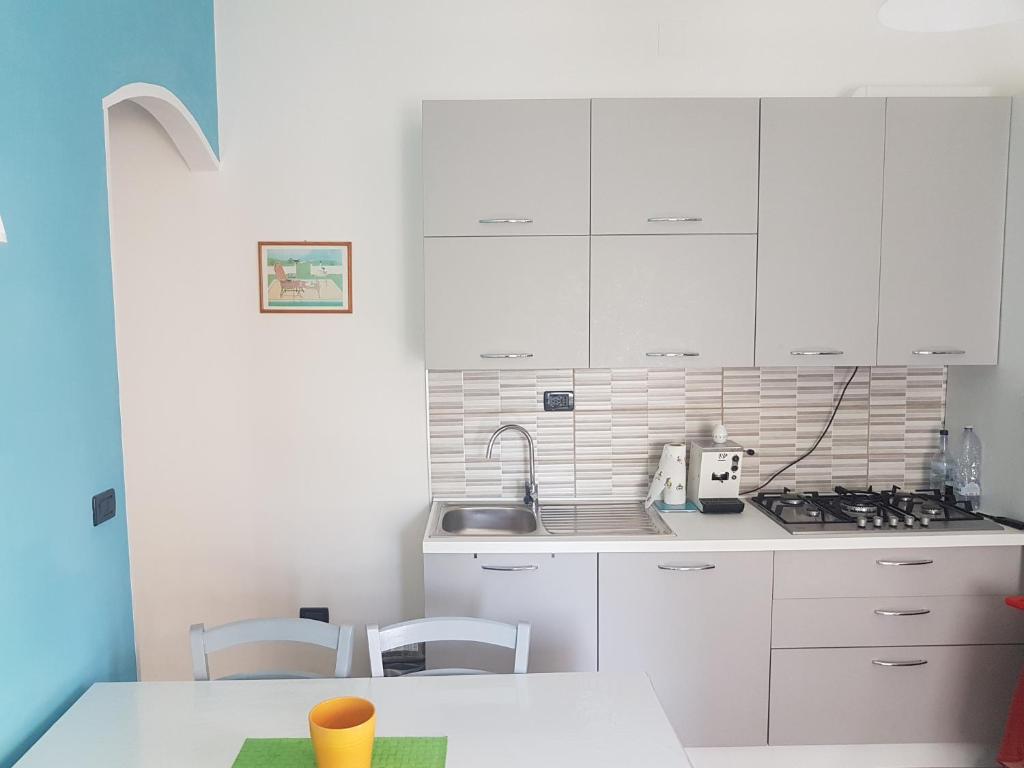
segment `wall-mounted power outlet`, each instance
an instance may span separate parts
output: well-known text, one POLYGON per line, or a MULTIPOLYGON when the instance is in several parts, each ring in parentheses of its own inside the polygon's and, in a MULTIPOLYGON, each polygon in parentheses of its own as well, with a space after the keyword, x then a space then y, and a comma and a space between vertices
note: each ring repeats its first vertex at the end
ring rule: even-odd
POLYGON ((92 497, 92 509, 93 523, 94 527, 99 525, 113 518, 116 513, 116 495, 114 489, 109 489, 92 497))
POLYGON ((299 616, 301 618, 314 620, 329 623, 329 609, 326 607, 300 607, 299 616))
POLYGON ((543 400, 545 411, 574 411, 574 391, 545 391, 543 400))

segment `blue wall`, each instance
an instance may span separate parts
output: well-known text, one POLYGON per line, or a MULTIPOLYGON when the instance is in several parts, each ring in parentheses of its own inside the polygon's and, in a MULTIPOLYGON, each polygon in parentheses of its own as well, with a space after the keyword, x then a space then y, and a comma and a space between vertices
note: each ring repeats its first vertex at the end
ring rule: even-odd
POLYGON ((114 331, 101 98, 128 82, 152 82, 169 88, 188 106, 217 148, 217 118, 212 0, 0 0, 0 210, 10 243, 0 246, 0 528, 0 766, 9 766, 94 680, 134 680, 135 666, 114 331), (118 490, 117 518, 95 529, 91 525, 91 496, 109 486, 118 490))

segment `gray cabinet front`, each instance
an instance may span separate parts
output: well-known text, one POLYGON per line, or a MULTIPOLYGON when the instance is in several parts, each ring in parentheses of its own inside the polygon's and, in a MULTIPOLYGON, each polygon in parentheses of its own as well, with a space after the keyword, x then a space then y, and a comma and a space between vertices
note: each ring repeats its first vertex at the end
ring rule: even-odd
POLYGON ((758 99, 669 99, 594 99, 592 105, 592 230, 593 234, 750 233, 757 232, 758 99))
POLYGON ((589 231, 590 101, 584 100, 524 100, 424 101, 423 110, 424 235, 429 236, 494 235, 586 235, 589 231))
POLYGON ((962 742, 995 744, 1000 738, 1017 678, 1024 660, 1024 645, 990 645, 986 646, 891 647, 773 650, 771 664, 771 721, 769 741, 773 745, 820 744, 962 742))
POLYGON ((1009 98, 891 98, 887 100, 881 266, 878 365, 993 364, 997 363, 1010 111, 1009 98))
POLYGON ((649 675, 660 700, 684 747, 762 745, 767 741, 770 643, 772 552, 696 553, 660 554, 601 554, 599 562, 599 668, 603 671, 642 671, 649 675))
POLYGON ((666 235, 662 236, 604 236, 591 238, 591 261, 590 367, 692 367, 750 366, 753 361, 757 237, 750 235, 666 235))
POLYGON ((757 279, 757 366, 822 365, 875 365, 876 349, 884 129, 884 103, 882 99, 791 98, 762 100, 757 279))
MULTIPOLYGON (((595 671, 597 667, 597 554, 514 555, 428 554, 424 558, 426 616, 462 616, 483 618, 513 623, 524 621, 531 623, 529 672, 562 672, 595 671)), ((513 657, 512 652, 473 644, 438 643, 428 650, 428 665, 432 668, 469 668, 511 672, 513 657)))
POLYGON ((426 365, 428 369, 541 368, 585 368, 588 364, 589 237, 462 237, 425 239, 426 365))

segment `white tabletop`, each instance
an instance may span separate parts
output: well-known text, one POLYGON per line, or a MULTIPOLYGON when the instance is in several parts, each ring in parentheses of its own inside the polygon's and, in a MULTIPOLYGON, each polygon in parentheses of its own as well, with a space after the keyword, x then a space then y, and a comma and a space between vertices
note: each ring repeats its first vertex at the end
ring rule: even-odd
POLYGON ((690 765, 647 679, 643 674, 580 673, 450 677, 200 682, 106 683, 94 684, 17 764, 18 768, 73 766, 77 768, 229 768, 246 737, 308 737, 307 713, 319 700, 353 694, 370 699, 376 706, 378 736, 448 736, 447 768, 512 768, 558 766, 684 768, 690 765))

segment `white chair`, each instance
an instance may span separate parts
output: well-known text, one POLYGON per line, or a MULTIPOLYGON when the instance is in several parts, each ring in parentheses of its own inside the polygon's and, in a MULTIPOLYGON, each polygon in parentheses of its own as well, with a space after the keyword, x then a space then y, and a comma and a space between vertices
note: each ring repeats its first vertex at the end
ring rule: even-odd
MULTIPOLYGON (((245 644, 271 642, 285 642, 312 645, 328 648, 337 651, 333 677, 348 677, 351 670, 353 648, 354 628, 349 625, 337 625, 309 619, 282 618, 242 620, 207 629, 203 623, 190 626, 190 640, 194 681, 210 681, 208 654, 231 647, 245 644)), ((297 672, 269 672, 248 675, 243 673, 218 679, 270 679, 309 678, 318 676, 297 672)))
MULTIPOLYGON (((442 641, 474 642, 514 649, 515 653, 513 674, 527 673, 528 664, 530 632, 530 623, 511 624, 476 618, 450 617, 439 617, 407 621, 382 628, 375 624, 367 626, 367 636, 372 677, 384 677, 383 652, 412 644, 442 641)), ((408 676, 488 674, 485 670, 467 669, 435 669, 412 673, 408 676)))

